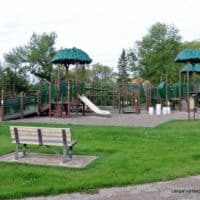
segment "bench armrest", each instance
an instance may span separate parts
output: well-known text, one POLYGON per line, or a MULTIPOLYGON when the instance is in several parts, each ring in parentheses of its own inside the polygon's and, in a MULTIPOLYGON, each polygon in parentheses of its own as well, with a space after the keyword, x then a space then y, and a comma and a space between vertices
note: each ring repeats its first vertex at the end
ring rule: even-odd
POLYGON ((72 147, 78 142, 75 141, 70 141, 72 142, 67 142, 67 146, 72 147))

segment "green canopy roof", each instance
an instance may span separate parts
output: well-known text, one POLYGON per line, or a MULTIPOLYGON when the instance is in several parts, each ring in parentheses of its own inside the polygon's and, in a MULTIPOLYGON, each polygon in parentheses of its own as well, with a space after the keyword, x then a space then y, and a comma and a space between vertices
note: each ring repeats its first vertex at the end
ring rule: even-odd
MULTIPOLYGON (((186 73, 189 72, 189 73, 193 72, 193 65, 191 64, 187 64, 189 65, 185 65, 181 70, 182 73, 186 73)), ((200 64, 195 64, 194 67, 194 72, 200 73, 200 64)))
POLYGON ((180 52, 179 53, 175 59, 176 62, 185 62, 196 63, 200 63, 200 49, 186 49, 180 52))
POLYGON ((56 64, 64 64, 66 65, 78 63, 83 64, 90 64, 92 61, 92 59, 88 56, 89 55, 82 50, 74 47, 73 48, 69 48, 63 49, 57 52, 57 54, 53 57, 52 62, 56 64))

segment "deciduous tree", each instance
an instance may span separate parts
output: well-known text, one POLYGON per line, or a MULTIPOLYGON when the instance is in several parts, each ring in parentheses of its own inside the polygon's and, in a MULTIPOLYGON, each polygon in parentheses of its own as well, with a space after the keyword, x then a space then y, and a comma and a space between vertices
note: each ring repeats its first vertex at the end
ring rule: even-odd
POLYGON ((169 82, 174 83, 178 78, 178 72, 177 65, 174 61, 176 56, 180 49, 181 37, 177 28, 172 25, 168 25, 160 23, 155 23, 150 29, 147 35, 144 36, 141 41, 136 41, 137 55, 137 60, 136 64, 138 72, 139 72, 140 76, 151 81, 151 82, 155 84, 159 83, 161 76, 168 76, 169 82))
POLYGON ((53 31, 52 33, 48 34, 47 33, 39 34, 33 33, 28 44, 23 46, 17 47, 15 48, 4 56, 6 62, 8 67, 9 67, 14 71, 21 74, 23 73, 25 74, 28 72, 34 75, 40 79, 51 81, 52 69, 53 71, 52 63, 51 61, 56 52, 55 47, 54 49, 55 40, 57 36, 53 31))

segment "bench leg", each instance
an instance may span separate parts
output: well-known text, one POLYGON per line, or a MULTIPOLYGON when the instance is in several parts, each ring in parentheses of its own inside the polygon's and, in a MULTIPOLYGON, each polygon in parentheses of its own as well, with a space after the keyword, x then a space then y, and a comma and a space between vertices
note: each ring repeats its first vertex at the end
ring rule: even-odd
POLYGON ((67 145, 64 145, 63 148, 63 162, 64 164, 67 160, 67 145))
POLYGON ((28 145, 24 144, 23 147, 23 157, 27 156, 26 155, 26 146, 28 145))
POLYGON ((69 148, 69 152, 68 154, 70 161, 72 158, 72 148, 74 147, 70 146, 69 148))
POLYGON ((19 158, 19 145, 20 144, 16 143, 15 154, 15 160, 18 160, 19 158))

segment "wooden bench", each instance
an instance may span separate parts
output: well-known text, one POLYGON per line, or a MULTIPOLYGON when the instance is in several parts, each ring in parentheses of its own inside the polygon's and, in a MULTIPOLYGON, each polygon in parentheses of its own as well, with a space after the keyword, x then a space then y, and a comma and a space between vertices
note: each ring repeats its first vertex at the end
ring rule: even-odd
POLYGON ((10 126, 10 130, 12 142, 16 144, 15 153, 15 159, 18 160, 19 158, 19 144, 23 144, 23 155, 25 158, 26 154, 26 148, 28 144, 35 145, 44 145, 48 147, 51 146, 63 146, 63 162, 67 162, 67 154, 70 161, 72 158, 72 149, 76 142, 71 140, 71 132, 69 128, 59 128, 39 127, 18 126, 10 126))

